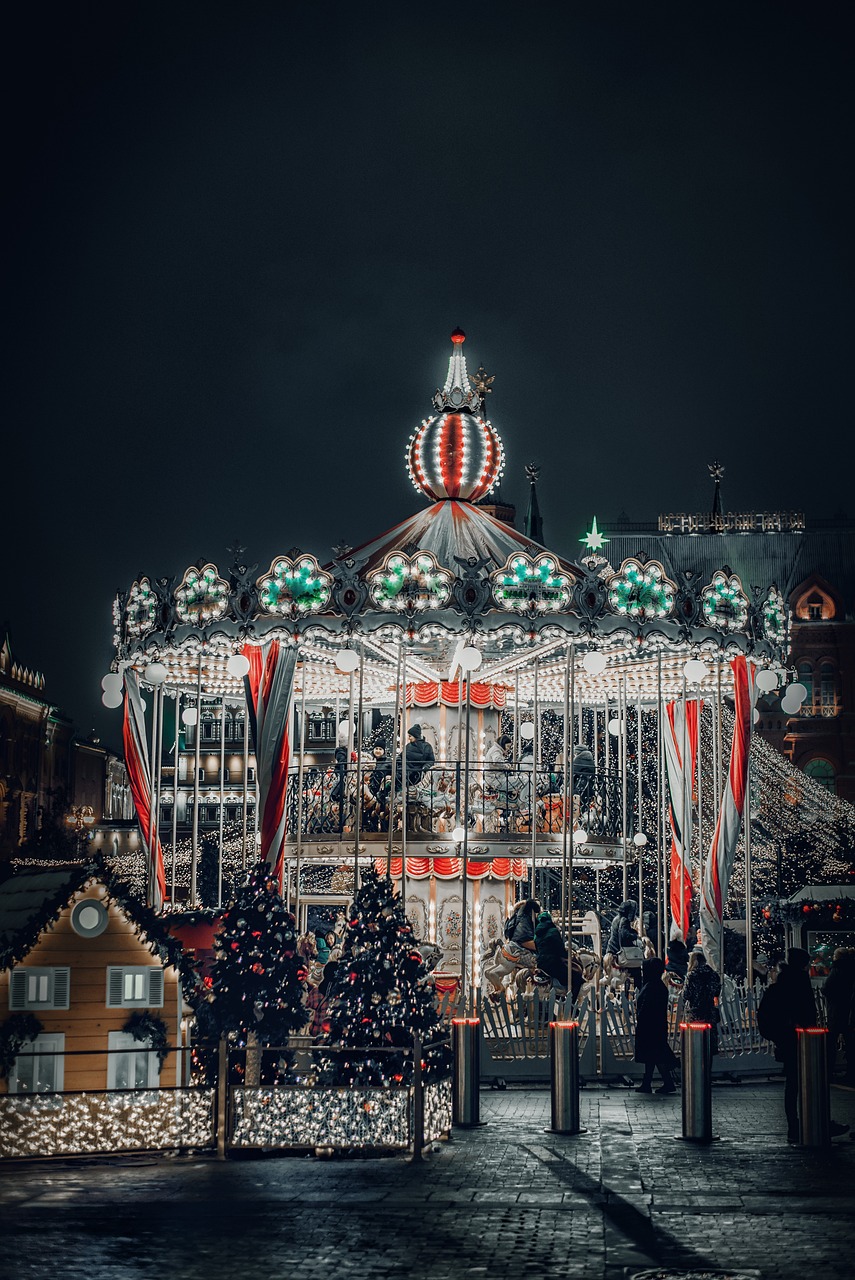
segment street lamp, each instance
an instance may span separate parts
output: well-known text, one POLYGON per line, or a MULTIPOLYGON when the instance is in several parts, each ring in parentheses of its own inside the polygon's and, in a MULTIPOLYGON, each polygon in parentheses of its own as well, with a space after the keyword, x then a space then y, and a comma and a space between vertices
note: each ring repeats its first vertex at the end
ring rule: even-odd
POLYGON ((93 808, 87 804, 82 806, 72 806, 70 813, 65 818, 66 823, 74 830, 77 844, 77 856, 82 859, 82 847, 87 829, 95 823, 95 817, 93 808))

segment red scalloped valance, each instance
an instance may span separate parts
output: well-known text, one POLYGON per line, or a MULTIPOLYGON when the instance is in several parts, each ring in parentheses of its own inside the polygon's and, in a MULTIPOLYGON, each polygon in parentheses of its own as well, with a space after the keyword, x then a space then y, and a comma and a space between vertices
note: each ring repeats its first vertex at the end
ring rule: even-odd
MULTIPOLYGON (((466 704, 466 681, 460 686, 460 682, 434 682, 408 683, 406 689, 406 706, 430 706, 439 704, 452 707, 466 704)), ((484 708, 503 709, 506 705, 507 690, 505 686, 482 683, 473 683, 471 689, 471 703, 473 707, 484 708)))
MULTIPOLYGON (((459 878, 463 859, 455 857, 407 857, 407 877, 414 879, 425 879, 433 875, 437 878, 447 880, 459 878)), ((511 879, 522 880, 527 876, 526 861, 522 858, 499 858, 486 861, 468 860, 468 876, 470 880, 490 877, 503 880, 511 879)), ((401 879, 402 859, 393 857, 391 861, 391 874, 393 879, 401 879)), ((377 858, 375 864, 378 874, 385 874, 386 858, 377 858)))

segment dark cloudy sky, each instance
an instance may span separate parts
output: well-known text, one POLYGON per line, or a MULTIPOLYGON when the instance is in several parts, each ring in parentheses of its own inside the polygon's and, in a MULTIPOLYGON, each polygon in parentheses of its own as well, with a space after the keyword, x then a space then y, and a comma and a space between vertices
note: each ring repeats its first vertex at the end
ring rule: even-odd
POLYGON ((2 609, 20 657, 47 673, 47 691, 80 722, 117 740, 100 705, 99 679, 110 663, 110 600, 137 572, 178 573, 200 556, 227 564, 226 546, 237 536, 261 567, 295 544, 324 558, 336 540, 362 541, 419 507, 402 465, 404 445, 445 371, 452 327, 465 328, 470 369, 481 361, 497 376, 490 409, 509 456, 505 492, 524 504, 523 462, 540 461, 546 542, 572 555, 591 516, 653 518, 662 510, 704 508, 710 497, 705 463, 717 455, 727 464, 724 495, 728 508, 799 507, 816 516, 851 508, 852 48, 844 4, 265 4, 242 2, 28 6, 4 35, 5 151, 2 609))

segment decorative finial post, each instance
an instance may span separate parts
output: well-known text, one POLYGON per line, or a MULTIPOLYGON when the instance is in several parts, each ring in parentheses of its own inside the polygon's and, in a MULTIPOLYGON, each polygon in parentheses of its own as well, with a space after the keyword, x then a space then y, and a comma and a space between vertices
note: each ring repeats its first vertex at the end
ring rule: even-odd
POLYGON ((527 463, 524 469, 530 483, 530 491, 528 507, 525 515, 524 528, 525 535, 533 541, 543 545, 543 524, 537 496, 536 487, 540 474, 540 467, 533 463, 527 463))
POLYGON ((482 416, 486 417, 486 396, 492 393, 492 385, 496 375, 489 375, 481 364, 478 369, 473 375, 470 375, 470 383, 474 388, 479 398, 481 412, 482 416))
POLYGON ((716 529, 721 524, 722 510, 720 484, 726 468, 717 459, 707 465, 710 476, 714 483, 714 494, 711 512, 711 528, 716 529))

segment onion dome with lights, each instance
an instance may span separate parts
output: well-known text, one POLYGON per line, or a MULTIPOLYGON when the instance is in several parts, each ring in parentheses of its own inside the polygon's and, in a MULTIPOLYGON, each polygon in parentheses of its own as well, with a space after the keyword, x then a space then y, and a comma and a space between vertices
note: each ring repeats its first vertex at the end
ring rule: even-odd
POLYGON ((501 476, 504 464, 504 449, 500 438, 490 422, 480 416, 480 398, 470 383, 463 348, 465 334, 459 327, 451 333, 452 351, 443 390, 437 389, 433 399, 436 414, 425 420, 410 439, 406 455, 408 470, 415 488, 434 501, 452 499, 475 502, 489 494, 501 476))

